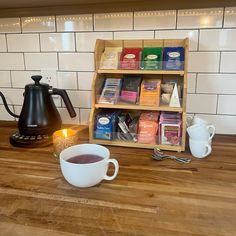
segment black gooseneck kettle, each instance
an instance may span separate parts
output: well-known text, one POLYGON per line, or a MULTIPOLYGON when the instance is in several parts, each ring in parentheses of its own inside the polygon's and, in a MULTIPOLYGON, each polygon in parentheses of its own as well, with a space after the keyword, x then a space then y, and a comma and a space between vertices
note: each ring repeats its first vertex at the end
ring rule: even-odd
POLYGON ((2 97, 4 105, 9 114, 19 119, 18 124, 19 133, 25 137, 28 136, 47 135, 51 135, 55 131, 61 128, 62 121, 58 111, 54 103, 53 99, 51 95, 59 95, 61 96, 70 115, 71 118, 77 116, 66 91, 62 89, 53 88, 47 84, 39 83, 43 76, 39 75, 35 75, 31 77, 35 83, 25 85, 24 99, 23 106, 21 112, 19 116, 10 111, 5 98, 0 91, 0 96, 2 97))

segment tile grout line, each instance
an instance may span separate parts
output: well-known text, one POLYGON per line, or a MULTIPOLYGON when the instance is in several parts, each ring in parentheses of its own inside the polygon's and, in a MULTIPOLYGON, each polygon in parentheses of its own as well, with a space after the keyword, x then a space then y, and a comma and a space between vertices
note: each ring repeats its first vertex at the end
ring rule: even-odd
POLYGON ((223 12, 222 25, 222 30, 224 28, 225 14, 225 7, 223 8, 223 12))

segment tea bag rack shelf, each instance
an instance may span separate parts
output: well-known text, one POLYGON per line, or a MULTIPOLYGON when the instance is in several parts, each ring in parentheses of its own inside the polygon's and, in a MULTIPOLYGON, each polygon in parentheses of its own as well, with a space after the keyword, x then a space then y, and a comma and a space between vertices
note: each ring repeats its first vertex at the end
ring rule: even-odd
POLYGON ((183 39, 167 39, 145 40, 103 40, 97 39, 95 47, 95 70, 92 87, 92 107, 89 120, 89 139, 91 143, 106 145, 142 148, 152 149, 157 147, 163 150, 168 150, 181 152, 185 150, 186 128, 186 110, 187 88, 187 75, 188 53, 188 47, 189 41, 187 37, 183 39), (95 117, 101 110, 101 109, 114 109, 134 112, 147 111, 160 111, 177 112, 182 114, 182 130, 181 145, 148 144, 118 140, 106 140, 94 138, 95 117), (160 104, 160 106, 147 106, 135 104, 120 103, 114 104, 102 104, 98 102, 104 84, 105 78, 119 78, 124 75, 138 75, 148 79, 160 79, 164 81, 168 79, 172 79, 182 86, 182 92, 181 107, 171 107, 168 105, 160 104), (142 48, 147 47, 184 47, 184 70, 132 70, 110 69, 99 69, 101 57, 106 47, 123 47, 121 48, 130 47, 138 47, 142 48))

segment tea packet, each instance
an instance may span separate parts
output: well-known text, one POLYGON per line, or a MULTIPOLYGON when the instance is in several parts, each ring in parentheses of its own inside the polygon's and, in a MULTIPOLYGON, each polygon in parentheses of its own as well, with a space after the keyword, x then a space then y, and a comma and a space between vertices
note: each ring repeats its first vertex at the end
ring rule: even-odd
POLYGON ((120 61, 120 69, 136 70, 139 69, 140 65, 140 60, 141 48, 124 48, 121 54, 120 61))
POLYGON ((99 68, 102 69, 117 69, 118 67, 119 57, 122 50, 122 47, 106 47, 104 52, 103 53, 101 57, 100 65, 99 68))
POLYGON ((184 68, 184 48, 182 47, 165 47, 164 50, 164 65, 163 69, 166 70, 183 70, 184 68))
POLYGON ((142 54, 142 58, 141 69, 148 70, 160 70, 162 67, 162 48, 154 47, 156 48, 149 47, 151 48, 143 48, 142 54))
POLYGON ((141 86, 140 99, 140 105, 158 106, 159 106, 160 102, 160 88, 161 80, 157 79, 153 80, 147 79, 143 79, 141 86))

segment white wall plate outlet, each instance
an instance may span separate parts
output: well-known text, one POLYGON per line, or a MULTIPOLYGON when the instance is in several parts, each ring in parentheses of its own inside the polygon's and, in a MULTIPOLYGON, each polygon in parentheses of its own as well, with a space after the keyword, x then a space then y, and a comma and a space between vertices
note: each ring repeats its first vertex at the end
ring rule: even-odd
POLYGON ((42 69, 41 72, 42 79, 41 81, 42 83, 46 83, 53 87, 53 88, 57 88, 58 87, 57 72, 55 69, 42 69))

